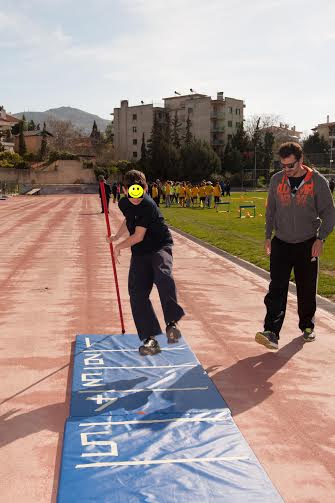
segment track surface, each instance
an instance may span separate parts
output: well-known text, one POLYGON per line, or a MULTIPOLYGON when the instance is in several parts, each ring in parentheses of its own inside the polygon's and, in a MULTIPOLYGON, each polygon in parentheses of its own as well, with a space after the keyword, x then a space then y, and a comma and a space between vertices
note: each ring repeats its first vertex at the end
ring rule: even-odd
MULTIPOLYGON (((56 496, 64 423, 68 415, 71 356, 75 335, 79 333, 121 333, 108 246, 105 242, 105 223, 100 211, 98 197, 89 195, 19 197, 0 202, 0 329, 0 375, 1 379, 0 414, 0 501, 34 503, 56 502, 56 496)), ((264 312, 263 298, 267 287, 266 281, 179 235, 175 235, 175 273, 180 301, 187 313, 181 325, 184 335, 230 406, 236 422, 284 499, 289 502, 333 502, 335 492, 335 409, 334 390, 335 368, 335 318, 322 310, 317 311, 317 339, 315 343, 303 345, 297 324, 295 299, 290 295, 288 312, 277 353, 272 353, 254 343, 254 333, 262 327, 264 312)), ((129 253, 124 252, 118 270, 127 333, 135 333, 127 293, 127 273, 129 253)), ((122 218, 115 205, 111 214, 112 229, 116 227, 122 218)), ((154 291, 153 301, 162 319, 158 296, 154 291)))

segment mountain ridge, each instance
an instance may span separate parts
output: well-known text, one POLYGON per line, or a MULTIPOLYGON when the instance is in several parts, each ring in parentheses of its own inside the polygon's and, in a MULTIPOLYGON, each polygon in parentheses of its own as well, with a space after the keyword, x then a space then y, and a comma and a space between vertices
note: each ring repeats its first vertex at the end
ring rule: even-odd
POLYGON ((40 123, 41 127, 45 121, 48 128, 48 121, 55 120, 70 121, 76 128, 80 129, 87 134, 91 133, 94 120, 96 121, 98 128, 103 133, 110 122, 112 122, 95 115, 77 108, 63 106, 56 108, 51 108, 45 111, 41 112, 28 111, 11 114, 17 118, 22 118, 23 113, 25 116, 27 121, 33 120, 36 124, 40 123))

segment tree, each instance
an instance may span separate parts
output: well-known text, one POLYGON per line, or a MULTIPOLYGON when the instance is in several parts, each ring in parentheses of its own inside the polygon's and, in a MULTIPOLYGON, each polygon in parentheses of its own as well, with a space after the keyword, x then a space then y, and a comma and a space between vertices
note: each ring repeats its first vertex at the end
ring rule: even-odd
POLYGON ((44 123, 42 133, 42 140, 39 154, 39 158, 41 161, 45 159, 47 154, 47 140, 46 125, 44 121, 44 123))
POLYGON ((25 114, 22 115, 23 131, 27 131, 28 129, 28 124, 26 119, 25 114))
POLYGON ((270 172, 273 159, 273 148, 275 140, 275 138, 272 132, 266 131, 264 138, 263 147, 263 172, 265 179, 265 180, 267 184, 270 178, 270 172))
POLYGON ((26 153, 26 147, 24 135, 24 122, 22 121, 20 122, 19 141, 19 155, 22 156, 26 153))
POLYGON ((254 137, 255 131, 256 129, 261 130, 269 127, 278 125, 280 120, 280 116, 273 114, 264 114, 260 115, 254 115, 249 117, 245 122, 244 130, 251 141, 254 137))
POLYGON ((145 140, 145 136, 143 131, 142 137, 141 152, 141 160, 145 161, 147 158, 147 150, 145 140))
POLYGON ((228 172, 231 173, 236 173, 242 171, 242 155, 240 151, 236 148, 233 148, 231 140, 230 142, 229 140, 225 148, 223 164, 223 168, 226 173, 228 172))
POLYGON ((36 128, 35 124, 33 120, 30 120, 27 125, 27 129, 28 131, 32 131, 36 130, 36 128))
POLYGON ((172 142, 174 146, 178 149, 180 149, 181 145, 181 129, 182 125, 179 121, 178 118, 178 114, 176 110, 172 122, 172 142))
POLYGON ((111 143, 113 143, 114 135, 114 131, 113 124, 111 121, 107 126, 105 130, 105 136, 106 142, 111 143))
POLYGON ((92 128, 92 130, 90 136, 93 139, 91 140, 97 141, 101 139, 101 137, 100 130, 99 132, 95 119, 92 128))
POLYGON ((55 150, 62 151, 70 150, 73 145, 74 141, 84 137, 83 133, 73 125, 71 121, 50 120, 48 123, 48 127, 49 131, 53 134, 53 137, 49 139, 49 144, 51 148, 55 150))
POLYGON ((192 141, 193 135, 192 137, 191 128, 192 125, 191 120, 189 114, 188 115, 186 123, 186 130, 185 137, 184 142, 185 140, 185 144, 189 145, 192 141))
POLYGON ((194 138, 189 144, 185 143, 181 149, 181 161, 182 159, 181 175, 188 180, 194 182, 198 182, 199 180, 208 178, 212 172, 219 172, 221 167, 220 159, 208 143, 194 138))
POLYGON ((305 141, 303 143, 303 149, 305 154, 310 154, 325 153, 329 152, 330 146, 323 136, 319 136, 321 135, 316 131, 311 135, 309 135, 305 141))

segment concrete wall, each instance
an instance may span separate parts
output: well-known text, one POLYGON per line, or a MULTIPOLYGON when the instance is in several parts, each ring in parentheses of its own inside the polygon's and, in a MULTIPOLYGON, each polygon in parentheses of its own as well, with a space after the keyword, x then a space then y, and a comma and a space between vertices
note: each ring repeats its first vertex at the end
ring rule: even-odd
POLYGON ((21 184, 28 184, 38 185, 55 184, 96 183, 96 178, 93 169, 86 169, 82 167, 82 162, 75 160, 58 160, 46 167, 34 169, 14 169, 0 168, 0 181, 5 182, 15 182, 21 184))

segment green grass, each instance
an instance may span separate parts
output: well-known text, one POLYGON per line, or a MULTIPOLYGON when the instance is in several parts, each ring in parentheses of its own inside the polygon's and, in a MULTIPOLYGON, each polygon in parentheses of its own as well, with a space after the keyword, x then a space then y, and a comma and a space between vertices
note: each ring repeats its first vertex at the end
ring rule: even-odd
MULTIPOLYGON (((178 207, 166 208, 162 204, 161 209, 167 223, 234 255, 242 258, 264 269, 269 271, 269 259, 265 254, 263 249, 264 239, 265 213, 265 202, 267 193, 262 192, 254 193, 232 193, 232 198, 222 198, 222 202, 230 200, 230 213, 217 213, 214 209, 190 208, 182 208, 178 207), (239 218, 239 204, 250 204, 256 204, 256 218, 239 218)), ((335 301, 335 231, 327 239, 320 266, 320 274, 318 286, 318 293, 335 301)), ((221 204, 220 210, 226 208, 221 204)), ((254 215, 251 209, 249 214, 254 215)))

